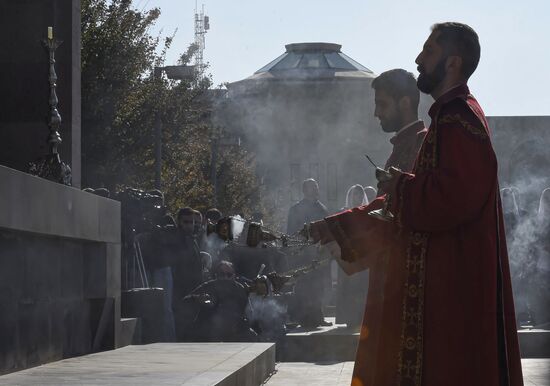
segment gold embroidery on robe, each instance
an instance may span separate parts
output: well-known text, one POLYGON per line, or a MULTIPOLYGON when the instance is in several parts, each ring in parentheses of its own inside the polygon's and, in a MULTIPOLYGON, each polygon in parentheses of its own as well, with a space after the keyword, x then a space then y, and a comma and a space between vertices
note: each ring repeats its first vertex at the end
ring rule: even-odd
POLYGON ((445 124, 458 123, 469 132, 479 138, 484 139, 489 138, 485 128, 476 126, 471 123, 467 120, 463 118, 460 114, 445 114, 438 120, 438 124, 445 124))

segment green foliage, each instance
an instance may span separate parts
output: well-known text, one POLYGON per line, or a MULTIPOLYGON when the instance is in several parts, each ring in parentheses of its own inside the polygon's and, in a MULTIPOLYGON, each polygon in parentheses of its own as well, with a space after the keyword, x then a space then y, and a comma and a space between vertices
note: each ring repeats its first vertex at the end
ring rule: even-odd
MULTIPOLYGON (((147 189, 154 188, 154 129, 158 117, 162 125, 163 147, 162 189, 165 193, 168 206, 173 211, 187 205, 202 210, 216 205, 225 213, 242 213, 248 216, 257 211, 265 211, 260 205, 262 189, 254 173, 255 167, 254 157, 241 147, 218 146, 216 169, 218 188, 217 201, 214 194, 212 157, 213 141, 222 134, 210 124, 216 90, 210 89, 211 81, 209 77, 176 81, 154 76, 154 68, 164 66, 165 55, 173 38, 152 37, 150 31, 160 14, 159 8, 141 12, 133 8, 131 0, 82 0, 82 129, 83 185, 94 187, 104 186, 112 190, 125 186, 147 189)), ((179 65, 189 64, 197 48, 192 44, 180 57, 179 65)))
POLYGON ((153 97, 154 87, 145 76, 151 73, 155 62, 159 60, 155 52, 160 40, 150 36, 147 32, 161 13, 157 8, 144 13, 133 11, 130 0, 82 0, 82 129, 83 183, 88 186, 106 186, 112 189, 118 184, 131 184, 141 182, 133 180, 133 169, 142 168, 143 179, 152 178, 152 171, 145 170, 141 162, 144 155, 151 160, 152 152, 153 105, 147 101, 153 97))

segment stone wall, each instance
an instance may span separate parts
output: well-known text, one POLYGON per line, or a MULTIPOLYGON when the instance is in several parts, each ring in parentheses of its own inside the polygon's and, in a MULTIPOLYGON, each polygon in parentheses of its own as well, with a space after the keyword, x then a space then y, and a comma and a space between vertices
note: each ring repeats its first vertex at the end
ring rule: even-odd
POLYGON ((118 202, 100 197, 0 166, 0 374, 15 371, 72 356, 118 347, 120 335, 120 206, 118 202))

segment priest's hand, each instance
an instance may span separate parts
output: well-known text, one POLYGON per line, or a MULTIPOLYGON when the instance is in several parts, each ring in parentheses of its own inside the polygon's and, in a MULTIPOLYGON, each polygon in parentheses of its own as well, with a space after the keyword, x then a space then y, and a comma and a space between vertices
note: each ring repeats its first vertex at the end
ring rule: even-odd
POLYGON ((391 175, 392 175, 391 179, 383 181, 379 181, 377 185, 379 191, 390 194, 394 192, 396 189, 397 183, 399 179, 399 178, 403 173, 401 170, 392 166, 388 170, 391 175))
POLYGON ((308 228, 308 238, 314 243, 321 242, 321 244, 325 244, 329 242, 334 240, 327 223, 323 220, 313 222, 305 226, 308 228))

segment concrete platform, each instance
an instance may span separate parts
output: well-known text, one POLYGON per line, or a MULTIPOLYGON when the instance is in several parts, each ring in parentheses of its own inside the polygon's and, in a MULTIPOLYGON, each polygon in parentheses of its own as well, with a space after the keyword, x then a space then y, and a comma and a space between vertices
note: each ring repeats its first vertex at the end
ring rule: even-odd
MULTIPOLYGON (((267 386, 304 386, 308 385, 323 386, 349 386, 351 382, 353 367, 353 362, 306 363, 302 362, 292 362, 290 363, 278 363, 276 367, 276 373, 264 384, 267 386)), ((550 359, 523 359, 522 363, 525 386, 550 386, 550 359)))
POLYGON ((275 345, 270 343, 159 343, 150 345, 130 346, 116 350, 103 352, 65 360, 6 375, 0 377, 0 385, 16 385, 20 386, 35 385, 129 385, 135 386, 144 385, 174 385, 205 386, 210 385, 233 386, 252 386, 259 385, 273 372, 275 365, 275 345))

